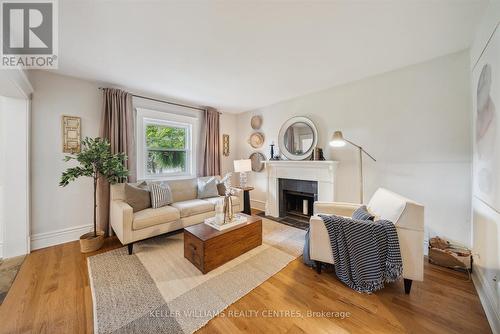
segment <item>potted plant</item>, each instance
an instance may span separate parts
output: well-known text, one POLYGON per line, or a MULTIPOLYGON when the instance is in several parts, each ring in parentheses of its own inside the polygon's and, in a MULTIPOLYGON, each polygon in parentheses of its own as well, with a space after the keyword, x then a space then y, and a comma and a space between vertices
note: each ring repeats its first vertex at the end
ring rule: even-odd
POLYGON ((128 170, 123 166, 127 158, 124 153, 112 154, 110 144, 106 139, 85 137, 82 142, 82 148, 80 152, 76 154, 67 156, 63 160, 67 162, 73 160, 77 161, 79 165, 67 169, 61 176, 60 186, 65 187, 71 182, 82 176, 91 177, 93 180, 94 191, 93 195, 94 205, 93 215, 94 223, 94 231, 85 234, 80 237, 80 247, 82 253, 91 252, 99 249, 103 245, 105 231, 97 231, 96 212, 97 205, 96 200, 97 183, 99 178, 103 178, 112 184, 123 181, 128 175, 128 170))

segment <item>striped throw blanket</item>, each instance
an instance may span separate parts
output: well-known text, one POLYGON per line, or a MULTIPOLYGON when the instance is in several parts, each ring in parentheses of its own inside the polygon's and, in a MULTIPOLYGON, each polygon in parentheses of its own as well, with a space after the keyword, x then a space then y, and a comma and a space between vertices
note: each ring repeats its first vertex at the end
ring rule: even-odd
POLYGON ((384 282, 394 282, 402 276, 402 262, 398 238, 395 226, 392 222, 386 220, 372 221, 364 221, 336 216, 320 215, 326 226, 330 239, 337 277, 345 284, 358 292, 369 293, 376 291, 384 287, 384 282))

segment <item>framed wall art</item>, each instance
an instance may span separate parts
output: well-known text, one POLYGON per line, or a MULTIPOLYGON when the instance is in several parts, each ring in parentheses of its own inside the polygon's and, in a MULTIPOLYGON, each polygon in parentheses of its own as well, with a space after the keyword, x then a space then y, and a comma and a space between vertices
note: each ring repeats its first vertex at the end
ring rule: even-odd
POLYGON ((223 156, 228 157, 230 152, 229 147, 229 135, 225 134, 223 134, 223 141, 222 139, 223 145, 223 156))
POLYGON ((473 97, 474 117, 473 136, 474 140, 473 169, 473 195, 496 210, 500 210, 500 180, 498 176, 500 168, 500 118, 497 110, 500 102, 500 33, 496 30, 473 69, 472 73, 473 85, 473 97))
POLYGON ((81 118, 79 117, 62 115, 62 120, 63 145, 63 153, 79 153, 81 146, 81 118))

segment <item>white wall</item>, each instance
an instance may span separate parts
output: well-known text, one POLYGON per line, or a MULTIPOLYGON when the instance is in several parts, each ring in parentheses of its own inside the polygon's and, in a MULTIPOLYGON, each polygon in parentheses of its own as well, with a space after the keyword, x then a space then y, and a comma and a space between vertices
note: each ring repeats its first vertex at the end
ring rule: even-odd
POLYGON ((488 6, 485 11, 480 23, 477 28, 474 40, 470 48, 471 68, 475 65, 481 54, 488 40, 492 34, 496 26, 500 21, 500 0, 490 0, 488 6))
POLYGON ((32 175, 32 248, 36 249, 71 240, 76 240, 82 234, 88 231, 92 224, 92 208, 93 204, 92 191, 92 183, 90 179, 81 178, 63 188, 59 186, 61 174, 71 164, 63 162, 61 121, 62 115, 78 116, 82 118, 82 137, 89 136, 98 136, 101 113, 101 95, 96 84, 77 79, 42 71, 30 71, 29 77, 34 87, 32 102, 32 159, 31 163, 32 175))
MULTIPOLYGON (((441 235, 470 245, 470 202, 471 146, 469 72, 469 54, 465 51, 430 61, 283 102, 238 115, 238 158, 247 157, 253 150, 247 142, 251 133, 250 118, 257 113, 263 116, 262 131, 267 139, 261 151, 268 156, 271 141, 277 142, 277 136, 281 125, 289 118, 295 116, 307 116, 316 124, 319 134, 318 146, 324 148, 326 159, 340 160, 336 189, 336 200, 358 202, 358 175, 356 150, 349 146, 333 150, 328 145, 328 141, 334 130, 342 130, 345 137, 362 146, 377 159, 376 164, 365 158, 365 200, 369 199, 378 187, 385 187, 420 202, 425 205, 426 236, 441 235)), ((265 201, 265 173, 252 173, 250 182, 257 188, 251 194, 253 207, 261 207, 265 201)))
MULTIPOLYGON (((482 202, 472 194, 472 240, 474 256, 474 273, 473 278, 478 291, 493 332, 500 332, 500 218, 500 213, 482 202)), ((491 1, 477 30, 476 36, 470 52, 470 65, 471 71, 478 60, 489 38, 500 21, 500 1, 491 1)), ((470 109, 471 120, 476 109, 473 105, 470 109)), ((474 92, 474 87, 472 87, 470 92, 474 92)))
MULTIPOLYGON (((5 222, 4 213, 4 192, 5 186, 4 188, 5 178, 5 160, 6 162, 5 149, 4 126, 3 103, 0 102, 0 161, 3 163, 0 163, 0 259, 3 258, 3 250, 5 222)), ((4 99, 0 98, 0 101, 4 99)))
POLYGON ((28 169, 29 154, 30 96, 33 90, 24 70, 23 69, 0 70, 0 258, 6 258, 28 253, 29 249, 30 197, 30 189, 28 169))
POLYGON ((1 116, 0 133, 0 158, 2 166, 0 170, 0 257, 8 258, 29 253, 29 208, 30 204, 29 195, 29 133, 30 113, 28 100, 0 96, 0 112, 1 116))

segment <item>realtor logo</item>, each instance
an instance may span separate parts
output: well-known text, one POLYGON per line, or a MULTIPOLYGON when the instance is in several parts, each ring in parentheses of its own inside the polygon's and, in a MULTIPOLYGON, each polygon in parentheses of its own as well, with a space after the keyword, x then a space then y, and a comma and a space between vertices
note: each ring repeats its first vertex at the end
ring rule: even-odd
POLYGON ((56 0, 47 0, 43 1, 32 0, 28 2, 24 1, 1 0, 2 34, 2 57, 1 68, 13 68, 17 67, 28 68, 57 68, 57 5, 56 0))

